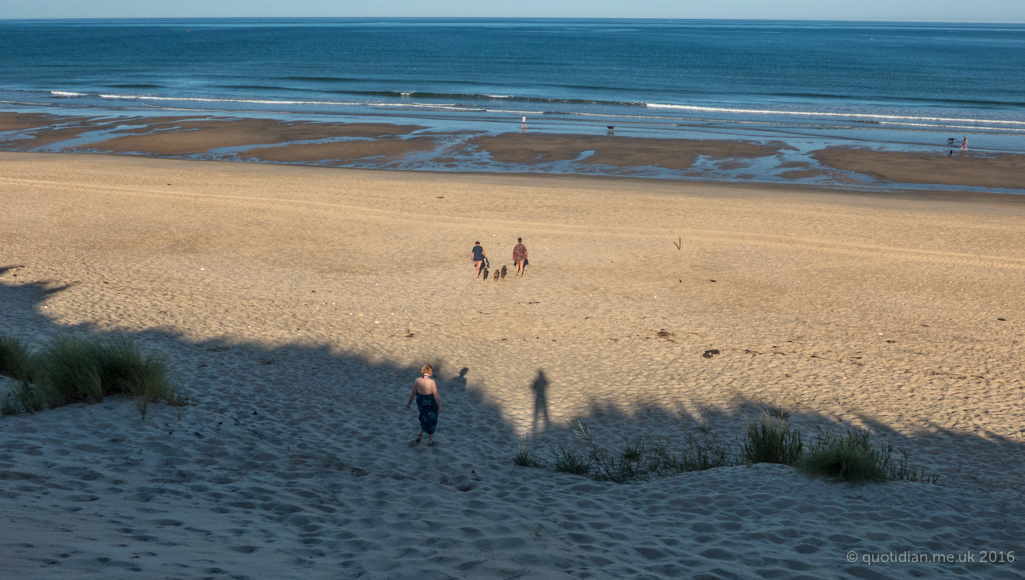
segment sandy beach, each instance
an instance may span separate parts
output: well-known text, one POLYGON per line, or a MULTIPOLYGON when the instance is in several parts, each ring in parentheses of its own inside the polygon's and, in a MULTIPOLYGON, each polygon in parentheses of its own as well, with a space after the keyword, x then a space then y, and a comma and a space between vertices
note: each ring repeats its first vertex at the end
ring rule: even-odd
MULTIPOLYGON (((855 194, 778 187, 562 176, 417 173, 78 154, 0 153, 0 329, 39 344, 56 334, 124 334, 168 358, 174 381, 194 402, 183 411, 154 404, 143 421, 131 403, 116 399, 0 418, 0 577, 25 579, 138 578, 926 578, 1024 578, 1025 386, 1021 369, 1025 319, 1025 197, 951 192, 855 194), (912 465, 938 477, 938 484, 902 480, 851 487, 768 463, 722 468, 623 484, 513 465, 521 441, 544 456, 553 445, 574 449, 577 420, 610 447, 643 438, 678 445, 687 437, 733 442, 768 405, 793 409, 788 422, 809 436, 822 429, 860 427, 909 454, 912 465), (434 448, 408 446, 418 430, 416 412, 404 406, 424 362, 434 364, 443 404, 434 448), (475 280, 469 249, 479 239, 495 268, 507 267, 518 236, 531 252, 524 278, 475 280), (990 551, 1017 556, 1012 563, 979 562, 990 551)), ((120 136, 127 152, 143 136, 120 136)))

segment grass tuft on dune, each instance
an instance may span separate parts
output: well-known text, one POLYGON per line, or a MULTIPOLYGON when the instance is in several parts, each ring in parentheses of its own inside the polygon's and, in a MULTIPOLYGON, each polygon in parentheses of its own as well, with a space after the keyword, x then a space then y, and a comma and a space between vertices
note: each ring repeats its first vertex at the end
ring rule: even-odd
POLYGON ((110 394, 134 399, 137 408, 144 419, 149 402, 165 401, 169 404, 179 406, 187 403, 167 378, 167 363, 158 355, 142 352, 136 344, 126 337, 120 336, 109 338, 84 338, 62 335, 54 337, 37 353, 29 349, 19 340, 9 335, 0 335, 0 372, 17 380, 19 385, 5 399, 0 407, 3 414, 30 412, 81 402, 98 402, 110 394))
POLYGON ((10 334, 0 333, 0 375, 8 376, 17 380, 31 380, 33 357, 33 352, 19 337, 10 334))
POLYGON ((800 432, 774 417, 764 415, 756 421, 746 421, 746 435, 734 445, 719 443, 714 435, 701 441, 688 435, 678 452, 671 452, 669 441, 648 442, 642 439, 627 443, 619 450, 598 443, 592 431, 578 421, 574 438, 587 444, 587 449, 582 453, 575 453, 561 446, 551 446, 551 459, 546 461, 537 456, 524 441, 513 461, 517 466, 534 468, 549 467, 558 472, 587 476, 595 480, 623 483, 723 467, 769 463, 785 465, 798 468, 808 473, 855 484, 893 480, 903 480, 939 484, 939 477, 909 466, 907 452, 901 452, 897 458, 892 445, 872 446, 869 432, 856 429, 821 432, 811 446, 806 448, 800 432))
POLYGON ((747 437, 742 446, 743 459, 751 464, 758 463, 773 463, 791 466, 796 464, 800 460, 803 450, 803 443, 801 433, 795 430, 791 430, 785 422, 768 416, 762 416, 758 421, 747 421, 747 437))
POLYGON ((884 460, 889 454, 886 448, 875 448, 870 444, 868 432, 850 429, 843 432, 826 432, 820 435, 814 444, 803 458, 800 465, 801 469, 807 472, 833 478, 840 481, 856 483, 889 479, 884 460))

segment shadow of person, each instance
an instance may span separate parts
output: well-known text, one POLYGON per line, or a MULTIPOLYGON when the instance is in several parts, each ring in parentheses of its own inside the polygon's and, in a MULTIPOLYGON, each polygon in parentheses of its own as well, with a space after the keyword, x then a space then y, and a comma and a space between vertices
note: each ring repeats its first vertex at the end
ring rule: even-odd
POLYGON ((549 425, 547 398, 547 388, 549 383, 544 374, 543 370, 539 369, 537 376, 531 386, 534 396, 534 406, 532 432, 537 434, 541 429, 542 431, 549 425))
POLYGON ((467 382, 466 375, 469 370, 466 366, 460 370, 460 371, 458 376, 451 379, 446 385, 451 389, 457 389, 460 391, 466 391, 467 387, 467 382))

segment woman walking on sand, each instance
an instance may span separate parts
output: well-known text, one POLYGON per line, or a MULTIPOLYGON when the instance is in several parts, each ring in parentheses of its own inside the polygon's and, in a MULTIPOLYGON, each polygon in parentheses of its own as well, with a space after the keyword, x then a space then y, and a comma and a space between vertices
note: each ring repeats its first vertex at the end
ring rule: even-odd
POLYGON ((419 412, 420 432, 412 443, 412 447, 418 445, 422 442, 422 437, 424 432, 428 433, 428 447, 436 447, 437 443, 433 442, 433 437, 436 428, 438 416, 440 412, 440 397, 438 393, 436 381, 432 378, 433 372, 432 364, 425 364, 421 370, 422 376, 415 381, 413 390, 405 408, 409 408, 415 399, 419 412))
POLYGON ((522 278, 525 264, 528 258, 527 248, 522 243, 522 238, 518 238, 518 242, 513 251, 513 260, 516 266, 517 275, 522 278))

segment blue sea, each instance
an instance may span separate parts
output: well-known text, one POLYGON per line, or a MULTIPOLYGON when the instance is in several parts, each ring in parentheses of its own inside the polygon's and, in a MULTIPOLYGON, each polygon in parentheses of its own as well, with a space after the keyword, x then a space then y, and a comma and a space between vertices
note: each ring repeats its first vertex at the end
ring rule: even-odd
POLYGON ((1025 25, 747 21, 444 19, 203 19, 177 20, 0 21, 0 110, 86 115, 152 115, 194 112, 294 119, 415 123, 435 131, 518 131, 524 115, 532 132, 596 134, 613 125, 617 135, 783 141, 802 151, 830 145, 852 145, 905 150, 940 148, 967 135, 973 151, 1025 152, 1025 25))

